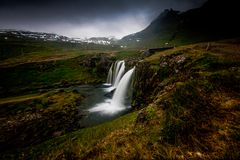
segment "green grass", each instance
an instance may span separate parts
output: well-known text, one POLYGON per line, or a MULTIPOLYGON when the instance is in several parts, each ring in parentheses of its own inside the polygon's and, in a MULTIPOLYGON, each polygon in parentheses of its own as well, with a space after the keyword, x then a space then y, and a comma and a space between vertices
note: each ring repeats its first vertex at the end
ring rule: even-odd
POLYGON ((12 99, 0 104, 1 130, 0 129, 1 136, 0 140, 1 148, 1 152, 2 156, 9 152, 14 152, 23 148, 39 144, 52 138, 57 136, 56 132, 61 135, 80 128, 78 122, 80 117, 77 106, 82 100, 83 98, 80 94, 72 91, 66 91, 62 90, 60 91, 53 91, 39 95, 36 98, 32 95, 26 95, 23 97, 12 97, 12 99))
POLYGON ((115 45, 103 45, 83 43, 83 44, 74 43, 66 42, 54 42, 25 39, 14 39, 10 38, 9 40, 0 40, 0 67, 15 66, 21 64, 29 63, 33 62, 52 61, 67 59, 74 58, 78 56, 85 55, 101 53, 111 53, 123 50, 119 46, 115 45))
POLYGON ((98 74, 94 72, 94 68, 87 67, 80 65, 77 58, 74 59, 71 59, 53 62, 46 62, 29 64, 7 68, 0 69, 1 76, 1 80, 0 85, 3 91, 4 92, 0 94, 8 94, 5 92, 9 92, 9 95, 16 93, 22 89, 29 89, 33 90, 39 88, 59 86, 67 84, 84 84, 104 82, 105 78, 105 74, 98 74))
MULTIPOLYGON (((150 131, 149 139, 156 134, 159 135, 160 141, 156 141, 146 140, 150 145, 148 149, 151 158, 155 156, 167 159, 178 159, 201 158, 205 159, 212 158, 238 158, 240 153, 237 149, 240 143, 235 140, 239 131, 239 125, 238 121, 240 117, 239 111, 235 106, 239 106, 239 95, 240 69, 239 45, 229 42, 211 43, 209 49, 207 43, 202 43, 193 45, 178 47, 171 50, 160 52, 151 56, 146 58, 145 63, 151 64, 151 67, 140 68, 140 71, 151 73, 153 68, 157 70, 150 75, 139 74, 141 81, 147 80, 152 86, 139 84, 138 92, 141 100, 139 105, 151 101, 149 107, 143 108, 144 112, 141 124, 145 125, 142 131, 142 135, 147 135, 150 131), (178 62, 178 56, 182 56, 186 57, 186 62, 182 64, 178 62), (166 150, 160 150, 163 146, 166 150), (233 151, 229 154, 229 149, 233 151)), ((140 140, 140 144, 148 138, 144 137, 140 140)), ((143 156, 140 152, 137 156, 143 156)))
POLYGON ((59 87, 76 84, 90 84, 94 83, 96 84, 104 82, 107 75, 107 71, 103 72, 101 66, 95 67, 83 65, 80 63, 87 63, 88 55, 89 57, 103 53, 111 59, 122 59, 139 56, 139 52, 132 50, 130 51, 121 49, 116 46, 105 46, 90 44, 76 44, 57 42, 29 41, 31 40, 2 40, 0 43, 0 52, 2 56, 0 59, 0 71, 1 77, 0 86, 1 88, 0 93, 0 97, 19 95, 21 93, 27 91, 35 91, 39 88, 50 88, 59 87))
POLYGON ((1 104, 12 103, 16 102, 21 101, 19 102, 27 100, 31 100, 39 98, 43 96, 43 95, 38 93, 36 94, 24 95, 15 97, 11 97, 5 98, 0 99, 0 106, 1 104))
POLYGON ((51 140, 39 145, 29 149, 22 151, 27 153, 25 158, 36 159, 34 158, 50 159, 54 159, 62 154, 67 154, 65 153, 69 152, 73 153, 80 157, 84 157, 92 148, 104 138, 112 132, 119 130, 121 130, 133 125, 134 122, 136 118, 136 112, 134 112, 123 116, 117 119, 94 127, 82 129, 51 140))
MULTIPOLYGON (((78 130, 50 140, 34 146, 28 146, 15 152, 10 152, 2 154, 2 158, 17 159, 132 159, 217 159, 226 158, 238 159, 240 154, 239 151, 239 123, 240 117, 239 108, 240 100, 239 89, 240 76, 239 63, 240 59, 239 44, 235 42, 212 42, 209 48, 207 43, 202 43, 191 45, 178 47, 173 49, 157 53, 147 58, 142 62, 138 63, 136 71, 136 86, 133 98, 134 108, 142 111, 130 113, 115 120, 93 127, 78 130), (183 63, 180 62, 181 58, 186 58, 183 63)), ((27 69, 23 68, 14 68, 19 70, 12 72, 3 72, 12 76, 11 81, 20 85, 24 82, 23 86, 28 84, 34 86, 55 84, 62 80, 72 82, 76 81, 93 82, 99 77, 98 72, 95 68, 82 67, 78 65, 80 59, 76 58, 62 61, 58 61, 54 64, 42 66, 32 66, 27 69), (37 84, 31 83, 32 80, 37 84)), ((43 108, 44 104, 49 104, 51 109, 56 110, 62 104, 69 104, 75 98, 65 97, 61 95, 52 95, 53 99, 60 99, 56 102, 45 98, 39 108, 43 108), (51 106, 51 102, 55 102, 51 106)), ((114 53, 112 58, 129 59, 138 55, 137 51, 120 51, 114 53)), ((24 110, 24 106, 18 108, 24 110)), ((4 81, 7 87, 8 82, 4 81)))
POLYGON ((134 50, 121 50, 123 51, 119 51, 115 53, 115 58, 118 59, 124 59, 133 57, 137 57, 141 55, 142 54, 138 51, 134 50))

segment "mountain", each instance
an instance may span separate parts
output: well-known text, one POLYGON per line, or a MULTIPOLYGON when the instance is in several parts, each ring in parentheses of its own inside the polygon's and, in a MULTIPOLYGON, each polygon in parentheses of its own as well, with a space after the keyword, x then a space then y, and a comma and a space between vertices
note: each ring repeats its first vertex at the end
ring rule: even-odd
POLYGON ((181 12, 171 9, 167 9, 163 12, 145 29, 137 33, 133 34, 127 36, 122 38, 119 42, 123 45, 132 46, 132 47, 137 46, 152 47, 163 46, 167 44, 170 45, 186 44, 191 43, 203 41, 213 40, 236 37, 240 36, 238 20, 237 18, 240 13, 239 8, 236 1, 232 0, 225 1, 209 0, 199 8, 189 10, 185 12, 181 12))
POLYGON ((90 43, 102 45, 110 45, 115 44, 116 40, 117 41, 115 38, 111 37, 96 37, 81 39, 83 38, 71 38, 64 36, 52 33, 36 32, 27 31, 15 30, 2 30, 4 29, 0 30, 0 40, 13 40, 11 39, 17 40, 15 39, 22 40, 31 40, 50 41, 64 42, 77 43, 86 43, 90 44, 90 43))
POLYGON ((37 32, 24 31, 18 30, 0 30, 0 39, 6 39, 4 40, 13 39, 28 39, 35 40, 52 41, 61 41, 63 42, 67 41, 71 41, 71 39, 65 36, 63 36, 51 33, 37 32))

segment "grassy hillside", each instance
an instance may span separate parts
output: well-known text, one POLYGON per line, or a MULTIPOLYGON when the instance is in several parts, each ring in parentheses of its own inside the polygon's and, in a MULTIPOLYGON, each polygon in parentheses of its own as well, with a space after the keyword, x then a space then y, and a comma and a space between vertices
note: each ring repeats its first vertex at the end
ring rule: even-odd
POLYGON ((85 66, 80 64, 82 58, 80 57, 78 58, 74 58, 72 59, 55 61, 32 63, 23 64, 14 66, 15 67, 0 68, 1 78, 0 87, 1 85, 1 96, 5 96, 17 94, 26 91, 31 90, 29 91, 44 88, 49 88, 69 86, 71 84, 78 84, 97 83, 101 82, 105 80, 105 73, 102 75, 97 73, 96 67, 85 66))
POLYGON ((240 36, 239 25, 234 18, 229 18, 240 14, 237 2, 233 0, 227 1, 208 0, 201 7, 183 12, 175 11, 171 9, 167 9, 162 12, 150 25, 143 30, 139 32, 124 37, 120 40, 120 44, 125 45, 131 48, 142 48, 146 47, 148 48, 163 47, 167 45, 177 46, 201 42, 219 40, 229 38, 234 38, 240 36))
POLYGON ((122 59, 131 56, 135 56, 139 53, 135 51, 130 51, 116 47, 91 44, 78 44, 59 42, 47 42, 34 40, 14 39, 0 40, 0 72, 1 76, 0 87, 0 97, 4 97, 16 95, 27 94, 30 92, 35 92, 40 89, 44 89, 69 86, 75 84, 97 84, 105 81, 108 68, 112 61, 116 58, 122 59))
MULTIPOLYGON (((134 50, 130 50, 115 48, 111 46, 103 46, 90 44, 83 46, 79 44, 75 44, 58 42, 49 42, 18 39, 0 40, 0 75, 1 73, 0 83, 0 145, 1 159, 19 159, 23 150, 28 152, 32 147, 45 146, 37 152, 34 148, 34 154, 28 153, 30 158, 41 155, 42 151, 47 152, 49 147, 54 148, 43 144, 47 141, 74 131, 80 129, 79 120, 84 116, 83 112, 79 110, 79 106, 84 97, 74 90, 72 91, 57 88, 66 88, 70 86, 88 84, 99 84, 105 82, 108 70, 112 62, 116 59, 121 59, 138 56, 139 52, 134 50)), ((106 134, 102 132, 101 128, 98 127, 99 135, 94 135, 93 140, 95 142, 96 137, 102 137, 115 128, 113 125, 113 129, 106 130, 106 134)), ((90 129, 88 132, 92 134, 96 131, 90 129)), ((85 144, 91 141, 86 137, 85 144)), ((81 131, 80 135, 84 134, 86 136, 84 131, 81 131)), ((92 146, 92 142, 88 146, 92 146)))
POLYGON ((81 129, 50 140, 41 144, 29 147, 14 152, 6 152, 1 155, 5 158, 42 159, 157 159, 161 158, 166 159, 217 159, 221 158, 234 159, 239 159, 240 155, 239 123, 240 117, 240 97, 239 93, 240 87, 240 49, 239 40, 233 40, 194 44, 180 47, 158 53, 146 58, 137 64, 137 68, 133 105, 137 111, 126 115, 118 119, 91 128, 81 129))
POLYGON ((79 43, 61 42, 43 41, 37 40, 21 39, 14 38, 10 39, 0 39, 0 66, 13 65, 25 63, 29 62, 34 62, 49 61, 65 59, 73 58, 78 56, 93 53, 110 52, 115 51, 121 49, 117 46, 109 46, 101 45, 90 43, 91 44, 85 43, 79 43))
POLYGON ((42 94, 28 95, 23 96, 0 99, 0 135, 1 133, 0 144, 1 154, 6 153, 10 151, 15 152, 19 149, 33 145, 39 144, 54 137, 57 137, 64 134, 80 128, 78 122, 82 115, 79 114, 77 106, 80 104, 84 97, 77 93, 72 91, 58 90, 60 91, 53 91, 42 94))

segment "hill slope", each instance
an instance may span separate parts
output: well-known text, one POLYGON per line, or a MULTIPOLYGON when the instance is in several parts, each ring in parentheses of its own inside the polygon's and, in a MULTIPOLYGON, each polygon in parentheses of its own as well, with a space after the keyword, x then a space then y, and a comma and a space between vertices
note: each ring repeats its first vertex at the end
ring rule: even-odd
POLYGON ((23 149, 16 152, 3 153, 1 156, 4 158, 13 156, 16 159, 20 157, 24 159, 117 159, 193 159, 239 159, 240 155, 239 148, 240 147, 239 130, 240 111, 239 107, 240 103, 240 97, 239 92, 240 88, 240 55, 239 40, 231 40, 210 43, 202 43, 179 47, 155 54, 137 63, 135 90, 133 97, 133 104, 136 109, 142 109, 138 112, 134 112, 115 120, 95 127, 83 129, 50 140, 41 144, 23 149))
POLYGON ((195 9, 190 10, 182 13, 171 9, 170 10, 166 10, 157 17, 147 28, 142 31, 125 37, 120 41, 122 45, 133 46, 138 46, 153 47, 162 46, 166 43, 179 44, 184 44, 197 42, 209 40, 214 40, 227 38, 236 37, 240 36, 239 28, 240 26, 237 22, 237 19, 233 18, 240 14, 239 10, 237 6, 236 1, 231 0, 227 2, 224 1, 208 0, 202 7, 195 9))

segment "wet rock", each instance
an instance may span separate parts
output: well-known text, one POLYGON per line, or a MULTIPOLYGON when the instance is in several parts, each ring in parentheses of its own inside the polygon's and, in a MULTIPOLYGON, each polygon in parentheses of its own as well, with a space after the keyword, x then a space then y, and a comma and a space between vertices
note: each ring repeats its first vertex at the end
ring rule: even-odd
POLYGON ((131 57, 125 60, 127 68, 129 69, 137 65, 139 62, 143 60, 143 58, 139 56, 140 57, 131 57))
POLYGON ((133 89, 134 87, 133 93, 132 106, 135 108, 141 108, 143 104, 144 104, 148 103, 151 99, 151 96, 154 91, 154 89, 158 83, 158 79, 156 79, 156 72, 152 69, 150 64, 145 62, 141 63, 138 63, 136 67, 136 71, 134 80, 133 89))
POLYGON ((107 72, 112 62, 110 59, 103 54, 100 54, 99 57, 99 59, 96 63, 97 72, 102 73, 103 73, 107 72))
POLYGON ((109 92, 104 95, 105 97, 112 98, 113 95, 116 89, 113 89, 113 90, 109 92))
POLYGON ((105 64, 109 65, 109 63, 113 63, 112 62, 109 57, 108 58, 105 54, 101 54, 102 53, 98 54, 85 56, 84 57, 80 59, 79 64, 84 66, 87 67, 97 67, 97 65, 101 64, 105 64))
POLYGON ((147 104, 153 100, 154 95, 158 93, 159 91, 163 89, 159 84, 165 79, 171 76, 178 75, 185 75, 181 77, 184 78, 188 76, 186 65, 191 59, 187 56, 182 53, 175 53, 177 54, 165 55, 161 56, 159 60, 160 61, 159 66, 159 68, 152 68, 151 64, 148 63, 143 61, 144 62, 138 62, 136 65, 136 71, 134 83, 134 88, 133 95, 132 106, 136 108, 140 108, 144 107, 145 104, 147 104))
POLYGON ((96 74, 103 74, 105 75, 108 71, 110 67, 113 62, 113 60, 108 55, 103 53, 100 53, 98 54, 85 56, 80 59, 79 60, 79 65, 93 69, 96 74))

